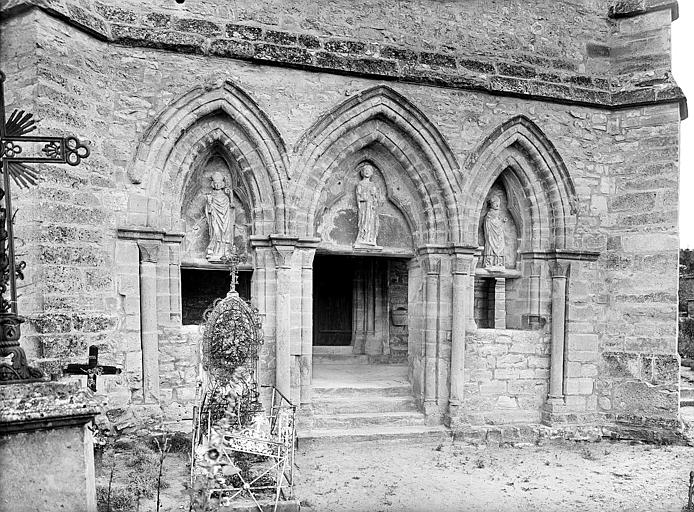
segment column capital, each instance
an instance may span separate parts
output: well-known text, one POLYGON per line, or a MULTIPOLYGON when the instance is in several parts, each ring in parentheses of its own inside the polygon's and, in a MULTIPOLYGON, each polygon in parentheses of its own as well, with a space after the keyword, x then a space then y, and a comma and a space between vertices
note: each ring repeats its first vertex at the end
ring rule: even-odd
POLYGON ((139 249, 140 261, 142 263, 157 263, 159 254, 159 251, 161 247, 161 241, 157 240, 153 240, 137 240, 137 244, 139 249))
POLYGON ((295 245, 276 245, 272 247, 274 248, 273 254, 275 258, 275 263, 278 268, 291 268, 292 259, 295 249, 295 245))
POLYGON ((552 279, 566 279, 568 275, 571 265, 568 261, 563 261, 559 260, 550 263, 549 268, 552 279))
POLYGON ((481 252, 480 247, 466 246, 454 246, 452 252, 452 273, 458 275, 468 275, 474 273, 478 257, 480 256, 481 252))

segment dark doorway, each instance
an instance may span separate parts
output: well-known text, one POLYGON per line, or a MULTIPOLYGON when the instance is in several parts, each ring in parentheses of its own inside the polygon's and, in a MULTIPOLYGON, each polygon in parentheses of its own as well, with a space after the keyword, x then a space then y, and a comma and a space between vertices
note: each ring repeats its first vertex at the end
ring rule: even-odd
MULTIPOLYGON (((215 270, 192 268, 181 268, 182 319, 182 325, 201 324, 203 315, 206 309, 211 306, 215 299, 225 297, 229 291, 230 283, 229 270, 215 270)), ((240 271, 238 277, 237 291, 243 299, 250 300, 251 280, 252 271, 240 271)))
POLYGON ((353 262, 351 258, 343 256, 332 256, 316 255, 313 270, 313 316, 314 320, 313 331, 313 345, 324 346, 349 346, 352 340, 353 278, 353 262))

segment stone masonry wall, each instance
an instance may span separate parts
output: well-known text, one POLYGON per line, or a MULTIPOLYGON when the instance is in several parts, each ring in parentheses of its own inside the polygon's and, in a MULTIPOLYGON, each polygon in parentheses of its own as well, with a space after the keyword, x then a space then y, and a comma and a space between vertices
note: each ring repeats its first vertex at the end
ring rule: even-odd
POLYGON ((549 375, 549 337, 547 332, 510 330, 480 329, 466 336, 465 359, 466 375, 465 379, 464 416, 465 421, 472 425, 519 423, 531 424, 540 422, 540 408, 547 397, 547 383, 549 375))
MULTIPOLYGON (((413 103, 441 132, 461 169, 449 178, 464 190, 457 200, 465 206, 469 157, 487 136, 513 116, 524 115, 539 127, 566 164, 576 190, 573 249, 601 252, 597 262, 571 264, 567 326, 566 413, 619 426, 677 420, 677 374, 676 337, 678 248, 677 213, 680 94, 670 79, 637 87, 632 77, 666 65, 664 56, 635 72, 623 61, 618 81, 612 74, 617 57, 605 49, 622 30, 669 30, 669 8, 627 18, 609 17, 602 2, 509 3, 507 13, 500 2, 445 2, 428 26, 413 27, 434 5, 427 1, 408 3, 395 12, 398 22, 376 13, 388 4, 374 2, 364 11, 368 24, 340 3, 332 15, 317 6, 309 16, 309 4, 270 3, 261 11, 250 2, 225 9, 226 3, 202 2, 159 10, 132 1, 118 8, 86 2, 90 9, 49 1, 52 10, 28 9, 25 2, 4 2, 0 56, 9 79, 6 85, 9 106, 31 110, 40 120, 40 133, 74 134, 89 141, 93 153, 80 167, 37 166, 44 178, 39 188, 17 194, 19 232, 29 266, 20 306, 29 319, 23 343, 49 367, 85 358, 88 344, 99 344, 104 362, 124 365, 123 375, 103 378, 111 409, 120 411, 141 399, 138 255, 135 242, 117 239, 116 230, 148 210, 144 189, 127 178, 137 148, 151 122, 173 101, 193 89, 228 79, 250 95, 279 131, 290 155, 309 128, 342 101, 383 82, 413 103), (311 63, 286 63, 285 56, 303 44, 311 63), (481 36, 491 30, 500 35, 490 47, 481 36), (467 80, 460 79, 467 64, 475 67, 467 80), (212 35, 226 41, 210 51, 212 35), (284 54, 258 53, 280 47, 284 54), (521 23, 519 14, 540 24, 521 23), (319 68, 316 58, 333 59, 319 68), (289 67, 266 65, 274 60, 289 67), (488 48, 483 56, 472 48, 488 48)), ((537 421, 544 390, 547 353, 534 353, 548 342, 537 332, 481 331, 468 338, 469 384, 479 390, 470 397, 491 408, 490 418, 537 421), (522 344, 533 345, 533 366, 530 353, 510 350, 522 344), (505 355, 523 367, 497 365, 505 355), (485 349, 504 353, 481 356, 485 349)), ((161 400, 169 419, 181 418, 191 399, 192 372, 181 366, 195 351, 174 310, 175 287, 162 276, 168 287, 158 299, 169 304, 160 321, 161 400)), ((410 311, 410 354, 420 351, 424 329, 421 310, 410 311)), ((268 287, 268 301, 274 300, 273 270, 253 284, 268 287)), ((273 342, 264 347, 265 371, 274 370, 273 342)), ((295 377, 306 370, 306 362, 292 351, 295 377)), ((548 270, 544 267, 542 280, 543 308, 548 304, 548 270)), ((274 336, 274 318, 269 310, 268 340, 274 336)), ((410 274, 411 284, 421 290, 423 278, 410 274)), ((483 412, 469 421, 487 421, 483 412)), ((157 275, 170 275, 164 263, 157 275)))

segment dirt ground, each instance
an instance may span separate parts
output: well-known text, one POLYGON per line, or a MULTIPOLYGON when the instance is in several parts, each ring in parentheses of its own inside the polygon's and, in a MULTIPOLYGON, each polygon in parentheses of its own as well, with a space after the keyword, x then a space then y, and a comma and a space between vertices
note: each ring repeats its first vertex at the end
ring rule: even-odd
MULTIPOLYGON (((401 512, 489 511, 504 512, 536 511, 543 512, 566 511, 660 511, 681 512, 686 504, 689 472, 694 469, 694 448, 678 446, 657 446, 605 441, 594 443, 557 442, 517 447, 473 446, 461 443, 445 443, 389 441, 371 441, 356 443, 334 443, 303 447, 297 451, 295 475, 297 496, 302 502, 302 512, 401 512)), ((163 475, 169 486, 162 490, 162 512, 188 511, 187 474, 187 456, 173 452, 166 458, 163 475)), ((140 512, 154 510, 154 501, 142 500, 140 512)))
POLYGON ((694 469, 694 449, 680 446, 663 447, 604 441, 597 443, 562 442, 518 447, 492 447, 447 443, 443 445, 394 442, 371 442, 327 445, 313 450, 300 450, 297 457, 297 493, 308 512, 387 511, 399 512, 458 511, 601 511, 681 511, 687 500, 689 472, 694 469))

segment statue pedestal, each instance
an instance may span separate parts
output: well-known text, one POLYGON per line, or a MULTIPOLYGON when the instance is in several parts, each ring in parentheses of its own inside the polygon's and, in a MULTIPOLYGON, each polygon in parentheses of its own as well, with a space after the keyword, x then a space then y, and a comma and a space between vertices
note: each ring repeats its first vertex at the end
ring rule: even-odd
POLYGON ((354 243, 353 248, 355 252, 380 252, 384 249, 380 246, 360 243, 354 243))
POLYGON ((77 512, 97 512, 92 436, 87 427, 99 412, 99 408, 90 391, 80 388, 79 383, 40 382, 0 385, 0 510, 11 510, 17 512, 67 510, 77 512))

